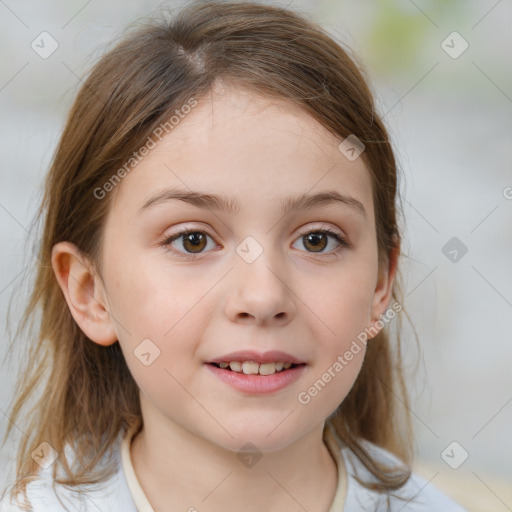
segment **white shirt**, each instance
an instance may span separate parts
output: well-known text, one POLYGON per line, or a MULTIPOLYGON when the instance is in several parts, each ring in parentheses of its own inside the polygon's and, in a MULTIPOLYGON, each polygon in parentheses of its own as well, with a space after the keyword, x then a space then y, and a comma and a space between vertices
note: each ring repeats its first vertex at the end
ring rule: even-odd
MULTIPOLYGON (((414 474, 402 488, 391 493, 384 494, 368 490, 357 482, 355 475, 365 481, 375 481, 375 477, 369 473, 357 457, 340 440, 334 430, 328 427, 325 431, 324 441, 337 464, 338 472, 338 484, 334 499, 328 512, 356 512, 360 511, 383 512, 467 512, 428 482, 414 474)), ((56 486, 57 492, 52 488, 51 467, 41 471, 41 478, 27 484, 27 495, 34 512, 155 512, 138 481, 130 458, 130 448, 133 432, 121 432, 113 452, 117 471, 107 482, 87 487, 87 495, 80 495, 61 486, 56 486)), ((397 462, 396 458, 388 452, 367 442, 374 456, 383 462, 390 461, 397 462)), ((0 501, 0 512, 18 512, 31 509, 9 503, 8 497, 0 501)), ((197 510, 202 510, 198 504, 197 510)))

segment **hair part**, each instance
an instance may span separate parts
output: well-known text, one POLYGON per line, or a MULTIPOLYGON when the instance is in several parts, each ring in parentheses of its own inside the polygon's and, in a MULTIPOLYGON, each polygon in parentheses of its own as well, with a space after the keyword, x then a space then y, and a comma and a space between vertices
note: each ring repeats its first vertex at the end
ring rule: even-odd
MULTIPOLYGON (((61 241, 72 242, 95 263, 101 274, 102 230, 115 190, 99 201, 94 195, 133 155, 156 129, 192 97, 199 101, 219 82, 295 103, 341 140, 352 134, 366 145, 362 157, 371 175, 379 256, 383 262, 401 242, 397 221, 397 168, 388 133, 376 112, 369 85, 350 56, 315 23, 290 10, 253 3, 196 2, 171 19, 148 22, 137 28, 101 58, 93 68, 76 96, 49 170, 38 217, 45 220, 34 288, 15 336, 28 335, 32 349, 18 383, 18 389, 4 443, 28 401, 41 388, 40 398, 26 414, 25 430, 31 434, 19 443, 14 494, 25 491, 26 484, 37 477, 39 467, 29 454, 44 440, 62 455, 67 444, 72 445, 78 465, 72 466, 61 456, 53 468, 55 482, 71 486, 99 482, 115 471, 113 467, 99 468, 98 463, 113 444, 122 428, 142 428, 138 388, 130 373, 118 343, 103 348, 86 337, 72 317, 51 267, 52 246, 61 241), (29 332, 39 312, 41 316, 36 335, 29 332), (64 472, 57 478, 57 465, 64 472)), ((400 339, 393 345, 385 328, 369 341, 361 372, 347 397, 327 420, 380 483, 366 486, 387 491, 398 488, 408 480, 411 470, 385 467, 373 460, 362 441, 367 440, 389 450, 409 465, 412 454, 412 438, 407 396, 401 364, 400 339)), ((399 282, 394 286, 393 299, 400 301, 399 282)))

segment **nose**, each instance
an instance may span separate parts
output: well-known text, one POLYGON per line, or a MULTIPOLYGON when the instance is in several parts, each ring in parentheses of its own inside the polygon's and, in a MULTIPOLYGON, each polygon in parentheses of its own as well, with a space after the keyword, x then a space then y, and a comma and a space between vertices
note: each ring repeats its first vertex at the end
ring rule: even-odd
POLYGON ((226 316, 233 322, 240 322, 255 323, 261 325, 270 325, 274 324, 285 325, 291 321, 295 315, 296 305, 288 274, 282 265, 277 265, 277 258, 272 256, 266 249, 254 262, 248 262, 236 255, 234 261, 234 268, 231 273, 230 288, 225 307, 226 316))

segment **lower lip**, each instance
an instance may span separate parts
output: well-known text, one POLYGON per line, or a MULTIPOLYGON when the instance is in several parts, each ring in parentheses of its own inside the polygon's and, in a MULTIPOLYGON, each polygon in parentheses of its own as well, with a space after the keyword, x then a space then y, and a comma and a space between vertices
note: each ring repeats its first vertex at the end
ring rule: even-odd
POLYGON ((302 374, 305 368, 304 364, 270 375, 265 376, 259 375, 249 375, 219 368, 211 364, 206 364, 207 368, 216 376, 221 380, 238 390, 250 394, 264 394, 278 391, 290 385, 298 379, 302 374))

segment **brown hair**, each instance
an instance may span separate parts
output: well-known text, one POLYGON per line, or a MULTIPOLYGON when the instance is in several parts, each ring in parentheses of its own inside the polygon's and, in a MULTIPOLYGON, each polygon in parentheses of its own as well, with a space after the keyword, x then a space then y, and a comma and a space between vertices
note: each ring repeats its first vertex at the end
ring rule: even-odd
MULTIPOLYGON (((13 495, 26 490, 26 484, 37 477, 38 467, 29 454, 44 440, 61 454, 69 443, 80 465, 74 468, 61 456, 53 468, 56 483, 73 486, 85 483, 96 483, 111 475, 113 468, 99 468, 99 460, 110 449, 122 428, 141 428, 141 413, 137 385, 131 376, 118 343, 104 348, 88 339, 73 320, 51 266, 51 249, 58 241, 71 241, 101 269, 100 253, 102 229, 113 193, 99 201, 92 192, 102 186, 163 121, 191 97, 199 98, 210 91, 215 80, 273 97, 291 100, 341 140, 353 133, 367 146, 362 156, 372 177, 378 247, 381 260, 385 261, 393 248, 400 248, 400 236, 397 220, 397 168, 387 131, 374 108, 372 95, 364 77, 350 56, 315 23, 291 10, 246 2, 197 2, 180 11, 172 20, 161 19, 139 26, 99 60, 80 89, 69 114, 46 179, 44 195, 37 217, 45 219, 34 288, 15 336, 26 330, 31 349, 21 376, 4 443, 29 400, 41 388, 41 395, 26 415, 25 430, 31 434, 20 442, 13 495), (31 339, 28 327, 33 324, 37 313, 41 314, 36 336, 31 339), (67 478, 56 478, 56 465, 61 466, 67 478)), ((343 441, 355 452, 380 483, 366 486, 387 491, 401 487, 411 475, 408 467, 401 471, 378 464, 368 451, 365 440, 387 449, 410 465, 412 446, 412 435, 401 361, 399 325, 392 344, 385 328, 369 342, 362 369, 350 393, 326 422, 332 424, 343 441)), ((394 301, 400 297, 398 281, 393 290, 394 301)))

